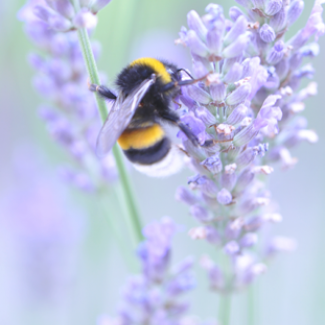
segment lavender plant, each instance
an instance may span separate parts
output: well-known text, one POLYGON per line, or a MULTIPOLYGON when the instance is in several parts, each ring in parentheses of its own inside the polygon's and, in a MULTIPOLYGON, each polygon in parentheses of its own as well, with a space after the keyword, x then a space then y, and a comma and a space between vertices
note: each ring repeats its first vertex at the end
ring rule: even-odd
MULTIPOLYGON (((31 1, 19 12, 19 18, 25 22, 25 30, 28 36, 42 52, 42 54, 34 53, 30 54, 28 58, 30 63, 37 73, 34 78, 33 83, 38 92, 51 103, 42 105, 39 111, 42 118, 45 122, 52 137, 70 153, 77 163, 79 170, 68 168, 62 168, 62 176, 68 181, 80 188, 87 191, 93 191, 102 187, 106 182, 111 183, 118 178, 114 159, 112 153, 100 162, 95 155, 96 138, 100 128, 100 122, 95 99, 86 87, 88 77, 77 35, 73 28, 85 26, 92 30, 96 24, 97 18, 93 13, 99 11, 98 1, 90 7, 84 6, 78 14, 74 14, 74 9, 69 1, 31 1)), ((95 58, 98 58, 100 51, 100 44, 92 41, 92 48, 95 58)))
POLYGON ((107 115, 106 103, 98 97, 94 97, 87 88, 87 82, 99 84, 99 78, 95 60, 99 55, 100 47, 98 42, 90 43, 88 35, 95 27, 97 23, 97 13, 108 4, 111 0, 81 1, 77 0, 72 3, 68 0, 30 0, 19 12, 19 18, 25 22, 25 29, 28 36, 45 55, 31 54, 28 59, 38 73, 34 80, 34 84, 37 90, 53 104, 41 107, 40 114, 45 121, 52 136, 71 153, 80 167, 81 172, 70 169, 61 170, 64 178, 79 187, 87 191, 101 191, 117 178, 117 169, 122 185, 122 194, 119 198, 121 208, 126 207, 126 214, 130 217, 128 221, 132 236, 136 242, 142 241, 140 221, 120 151, 115 147, 112 153, 102 160, 98 160, 95 154, 95 145, 100 126, 100 117, 103 122, 107 115))
MULTIPOLYGON (((220 319, 222 325, 229 323, 229 298, 232 293, 249 285, 257 276, 266 271, 268 259, 279 251, 291 251, 295 246, 295 241, 284 237, 271 238, 267 244, 258 246, 258 233, 268 224, 280 222, 282 218, 275 209, 267 185, 267 179, 274 169, 271 164, 278 162, 285 168, 293 166, 296 162, 289 150, 305 140, 312 143, 317 141, 316 132, 307 129, 307 121, 300 114, 308 97, 317 94, 317 85, 313 82, 300 90, 300 83, 305 78, 312 78, 313 70, 310 64, 302 65, 304 61, 317 55, 319 51, 316 41, 325 31, 325 26, 321 18, 323 0, 317 0, 305 27, 289 40, 285 39, 287 30, 301 14, 305 3, 300 0, 236 0, 245 10, 233 6, 229 12, 230 20, 225 18, 221 6, 214 4, 208 5, 202 18, 193 10, 188 15, 189 30, 183 27, 177 42, 188 47, 192 55, 194 75, 198 78, 205 77, 203 82, 182 88, 179 100, 187 107, 181 118, 194 132, 203 147, 194 147, 183 133, 179 132, 189 166, 198 173, 187 181, 190 189, 179 187, 176 198, 189 205, 191 214, 200 222, 200 226, 190 230, 190 236, 195 239, 204 239, 216 248, 226 262, 222 263, 206 256, 201 263, 208 273, 211 289, 223 295, 220 319), (315 35, 315 42, 308 41, 315 35)), ((30 56, 30 62, 39 72, 35 82, 36 88, 60 108, 59 114, 46 107, 40 111, 55 138, 67 148, 92 177, 80 177, 74 172, 65 173, 68 178, 85 189, 95 189, 101 182, 105 174, 109 180, 116 177, 112 157, 102 164, 94 158, 94 139, 99 127, 96 105, 103 121, 107 115, 106 104, 96 97, 96 103, 84 86, 87 79, 81 55, 85 61, 91 84, 100 84, 93 53, 98 53, 98 45, 90 45, 87 29, 92 29, 96 24, 96 15, 109 1, 89 1, 47 0, 31 0, 21 13, 28 34, 37 45, 48 54, 47 59, 37 55, 30 56)), ((170 220, 147 227, 144 232, 147 240, 139 251, 144 274, 131 280, 124 294, 124 304, 115 323, 120 324, 179 324, 186 306, 173 299, 193 285, 188 273, 191 262, 185 261, 174 273, 169 271, 170 242, 174 227, 170 220)), ((113 152, 124 188, 126 206, 133 219, 133 228, 140 228, 133 198, 119 150, 115 147, 113 152)))
MULTIPOLYGON (((277 237, 269 240, 267 244, 258 245, 258 232, 268 224, 281 221, 281 216, 275 211, 267 185, 267 179, 274 169, 271 164, 278 161, 284 168, 293 166, 297 160, 290 154, 291 149, 303 141, 316 142, 318 137, 314 131, 307 129, 307 120, 300 115, 305 106, 304 101, 317 93, 317 84, 313 81, 301 90, 300 85, 304 78, 312 78, 314 73, 312 66, 304 61, 319 54, 318 37, 325 33, 325 27, 321 15, 323 10, 321 5, 324 1, 316 0, 306 26, 290 39, 286 40, 286 32, 302 13, 304 2, 299 0, 288 1, 276 0, 249 1, 235 0, 245 8, 232 7, 229 12, 230 20, 225 18, 222 8, 216 4, 208 4, 205 15, 201 17, 194 11, 190 11, 187 17, 189 29, 182 27, 177 43, 188 47, 191 53, 195 77, 207 76, 205 82, 183 88, 180 99, 188 108, 181 118, 196 134, 202 145, 211 144, 202 148, 196 148, 181 131, 179 136, 188 155, 188 164, 198 173, 187 181, 190 189, 179 187, 176 198, 190 206, 190 213, 202 225, 189 231, 193 239, 205 239, 229 260, 223 265, 206 257, 202 264, 207 269, 211 288, 227 297, 232 293, 250 284, 257 276, 265 271, 267 260, 278 251, 289 251, 295 248, 295 242, 289 238, 277 237), (313 35, 316 41, 310 42, 313 35)), ((229 322, 229 302, 221 307, 223 325, 229 322)))
POLYGON ((177 230, 177 226, 171 219, 167 217, 158 222, 154 222, 145 227, 143 231, 145 241, 139 246, 138 253, 142 268, 142 273, 129 279, 122 293, 122 300, 117 317, 113 318, 106 316, 100 318, 99 325, 125 325, 160 324, 168 325, 185 324, 189 303, 182 301, 182 295, 192 289, 195 283, 192 272, 193 259, 189 257, 185 259, 180 263, 172 267, 170 266, 172 250, 172 240, 177 230))

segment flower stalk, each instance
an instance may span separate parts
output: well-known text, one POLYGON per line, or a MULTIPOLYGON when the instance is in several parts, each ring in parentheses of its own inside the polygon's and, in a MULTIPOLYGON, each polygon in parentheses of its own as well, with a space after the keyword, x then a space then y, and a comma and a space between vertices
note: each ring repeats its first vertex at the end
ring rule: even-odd
MULTIPOLYGON (((123 200, 120 196, 119 199, 120 203, 125 202, 128 217, 131 221, 129 223, 133 230, 133 236, 136 243, 140 243, 143 240, 141 223, 138 211, 133 194, 130 181, 128 176, 126 170, 121 153, 116 144, 112 150, 116 163, 122 186, 122 190, 123 200)), ((100 84, 97 67, 91 47, 88 35, 86 28, 78 28, 78 35, 79 39, 90 80, 91 84, 100 84)), ((108 113, 106 105, 104 101, 95 94, 98 109, 103 123, 105 122, 108 113)), ((76 12, 80 9, 79 0, 74 0, 74 4, 76 12)))
POLYGON ((220 323, 220 325, 229 325, 230 323, 231 305, 231 294, 226 293, 221 295, 220 296, 219 311, 219 315, 218 319, 220 323))
MULTIPOLYGON (((142 241, 141 223, 138 211, 133 194, 130 181, 128 176, 126 170, 121 153, 116 144, 112 150, 115 159, 119 174, 122 185, 122 192, 123 198, 119 198, 120 203, 125 202, 128 217, 130 220, 129 224, 132 225, 134 236, 133 236, 137 243, 142 241)), ((90 78, 90 82, 94 84, 99 84, 99 78, 96 63, 92 51, 88 35, 86 28, 79 28, 78 31, 79 40, 82 50, 83 55, 87 68, 88 73, 90 78)), ((98 108, 103 124, 106 120, 107 114, 107 110, 105 102, 96 95, 95 94, 98 108)))

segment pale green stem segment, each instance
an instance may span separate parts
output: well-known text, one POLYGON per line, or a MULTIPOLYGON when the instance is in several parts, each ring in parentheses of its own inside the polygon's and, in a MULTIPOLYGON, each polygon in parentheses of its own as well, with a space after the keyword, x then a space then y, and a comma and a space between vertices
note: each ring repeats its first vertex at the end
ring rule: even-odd
POLYGON ((258 285, 257 283, 252 283, 248 289, 247 298, 248 305, 247 308, 247 324, 250 325, 254 325, 257 323, 258 315, 258 305, 257 307, 258 300, 256 296, 258 295, 258 285))
MULTIPOLYGON (((120 200, 121 203, 125 201, 126 208, 128 212, 128 216, 131 220, 130 219, 130 224, 132 224, 132 231, 137 243, 141 242, 143 239, 141 228, 142 229, 140 220, 136 205, 132 192, 131 186, 126 170, 121 153, 118 147, 115 145, 113 149, 113 153, 115 158, 122 186, 123 199, 120 200)), ((86 65, 90 78, 90 82, 94 84, 99 84, 99 78, 96 64, 91 47, 90 42, 86 28, 82 28, 78 30, 78 34, 79 40, 86 65)), ((100 115, 103 122, 106 120, 107 114, 107 108, 105 102, 101 99, 96 96, 97 105, 99 110, 100 115)), ((76 11, 79 9, 79 1, 75 0, 74 3, 76 11)))
POLYGON ((219 315, 219 324, 222 325, 229 325, 230 323, 231 304, 231 294, 226 293, 221 295, 220 296, 219 311, 218 309, 219 315))
POLYGON ((111 193, 108 192, 107 188, 100 192, 98 196, 99 202, 99 208, 101 213, 109 226, 113 236, 115 240, 115 244, 118 245, 119 251, 122 252, 123 257, 129 270, 133 272, 137 272, 138 268, 137 264, 133 257, 134 253, 130 248, 119 228, 119 224, 117 223, 115 219, 118 215, 117 210, 117 202, 118 200, 116 191, 111 191, 111 193), (109 201, 106 199, 109 195, 109 201), (108 209, 108 201, 110 207, 108 209))

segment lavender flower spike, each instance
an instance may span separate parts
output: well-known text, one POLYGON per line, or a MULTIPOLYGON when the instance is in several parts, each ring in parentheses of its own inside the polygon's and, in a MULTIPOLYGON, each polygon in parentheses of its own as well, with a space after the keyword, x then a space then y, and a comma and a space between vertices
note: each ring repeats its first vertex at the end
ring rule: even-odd
POLYGON ((271 194, 263 180, 271 176, 276 169, 271 165, 275 162, 280 162, 283 167, 292 167, 297 161, 290 153, 291 148, 305 140, 311 143, 317 142, 317 133, 308 129, 306 120, 300 116, 305 107, 304 101, 317 93, 315 83, 304 89, 299 89, 301 83, 304 78, 313 78, 313 70, 311 65, 301 66, 303 60, 315 57, 319 52, 319 47, 314 42, 308 43, 313 34, 316 39, 325 32, 325 25, 321 17, 323 0, 316 0, 311 14, 305 27, 290 40, 286 39, 286 31, 302 13, 303 1, 259 0, 235 0, 246 9, 241 10, 236 7, 230 9, 231 21, 226 19, 220 6, 211 4, 206 9, 207 14, 200 18, 192 12, 189 16, 189 25, 193 34, 200 42, 196 45, 186 41, 186 31, 182 29, 185 44, 190 48, 195 67, 197 62, 210 62, 212 71, 206 79, 196 85, 208 100, 203 101, 195 92, 187 92, 190 113, 183 109, 182 120, 190 119, 192 130, 199 129, 205 140, 204 145, 193 150, 183 138, 183 145, 189 154, 192 167, 198 174, 190 178, 188 184, 190 190, 195 190, 192 196, 186 195, 182 201, 186 203, 200 225, 190 231, 191 238, 205 240, 225 254, 230 259, 231 271, 227 270, 211 261, 205 264, 212 289, 223 294, 229 294, 248 285, 267 270, 262 261, 281 251, 291 251, 295 246, 292 241, 279 237, 266 243, 262 240, 258 241, 258 232, 267 224, 274 224, 282 219, 272 210, 271 194), (222 280, 228 276, 232 279, 226 286, 222 280), (207 114, 201 114, 208 110, 211 124, 207 123, 207 114), (251 247, 263 246, 256 250, 251 247), (262 250, 262 255, 256 254, 262 250))
POLYGON ((189 306, 187 302, 183 302, 181 296, 193 288, 195 283, 192 273, 193 258, 188 257, 178 264, 173 266, 170 265, 172 250, 172 240, 177 230, 176 224, 169 218, 164 218, 160 221, 149 224, 144 230, 145 241, 140 246, 138 251, 142 267, 142 273, 129 279, 122 293, 122 297, 117 317, 111 319, 109 323, 134 325, 145 324, 181 324, 182 319, 185 318, 189 306))
MULTIPOLYGON (((80 12, 76 14, 69 0, 59 1, 48 1, 47 3, 34 0, 25 5, 19 13, 19 18, 25 22, 25 28, 28 34, 35 44, 43 50, 44 55, 30 54, 29 59, 30 63, 37 73, 33 82, 35 87, 41 95, 50 99, 54 105, 40 107, 40 116, 44 121, 51 135, 76 161, 80 168, 76 170, 65 166, 60 173, 64 180, 85 191, 94 191, 101 187, 106 182, 110 183, 117 179, 117 172, 113 155, 108 155, 104 160, 98 161, 95 152, 96 137, 101 126, 94 98, 87 88, 87 74, 78 40, 78 36, 74 30, 67 33, 58 33, 57 28, 51 27, 51 17, 58 17, 63 21, 68 21, 71 27, 74 24, 81 27, 95 27, 91 21, 97 18, 85 8, 81 8, 80 12), (83 14, 88 17, 81 18, 83 14)), ((95 41, 92 45, 96 59, 99 55, 99 46, 95 41)))

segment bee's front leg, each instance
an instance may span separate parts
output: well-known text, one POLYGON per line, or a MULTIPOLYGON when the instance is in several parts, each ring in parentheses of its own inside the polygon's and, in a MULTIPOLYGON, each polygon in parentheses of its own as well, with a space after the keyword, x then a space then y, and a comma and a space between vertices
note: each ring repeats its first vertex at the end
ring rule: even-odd
POLYGON ((101 97, 112 100, 116 100, 117 96, 109 90, 106 86, 102 85, 91 84, 88 80, 88 88, 90 91, 98 93, 101 97))

